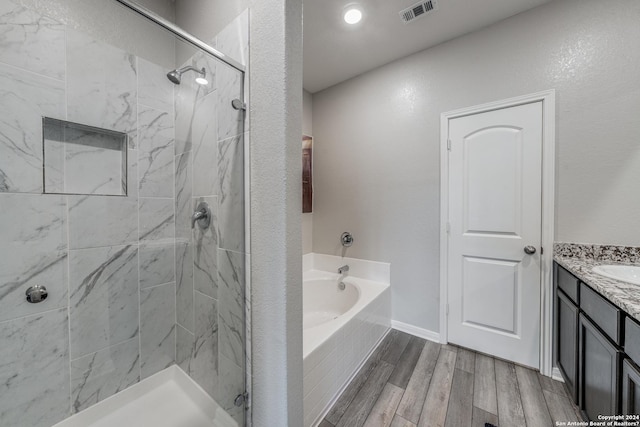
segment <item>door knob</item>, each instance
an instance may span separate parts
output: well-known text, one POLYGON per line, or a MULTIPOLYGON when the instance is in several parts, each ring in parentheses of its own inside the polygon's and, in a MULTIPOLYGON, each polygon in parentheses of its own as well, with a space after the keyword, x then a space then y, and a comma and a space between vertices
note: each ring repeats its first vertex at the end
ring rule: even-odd
POLYGON ((536 252, 536 248, 533 246, 529 245, 524 247, 524 252, 529 255, 531 255, 535 253, 536 252))

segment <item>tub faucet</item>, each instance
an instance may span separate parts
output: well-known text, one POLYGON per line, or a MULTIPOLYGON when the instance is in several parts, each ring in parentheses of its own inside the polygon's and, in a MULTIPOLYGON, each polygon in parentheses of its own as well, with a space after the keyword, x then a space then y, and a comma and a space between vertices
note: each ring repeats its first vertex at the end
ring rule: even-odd
POLYGON ((338 272, 341 276, 338 280, 338 286, 339 290, 344 291, 346 287, 345 283, 341 280, 345 277, 349 270, 349 266, 348 265, 344 265, 344 266, 338 268, 338 272))

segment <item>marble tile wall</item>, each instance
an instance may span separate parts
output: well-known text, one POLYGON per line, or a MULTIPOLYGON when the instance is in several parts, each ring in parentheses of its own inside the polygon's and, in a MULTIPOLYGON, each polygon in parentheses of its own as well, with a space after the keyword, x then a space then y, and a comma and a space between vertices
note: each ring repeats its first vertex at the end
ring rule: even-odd
MULTIPOLYGON (((174 86, 165 77, 167 69, 80 33, 13 0, 0 0, 0 233, 0 425, 8 427, 47 427, 175 363, 176 314, 174 175, 174 86), (128 135, 127 196, 69 195, 43 194, 43 116, 123 132, 128 135), (29 304, 24 297, 27 287, 37 284, 46 286, 50 295, 40 304, 29 304)), ((80 164, 67 167, 64 184, 85 191, 101 184, 80 164)), ((112 164, 118 177, 122 177, 122 162, 112 164)))
MULTIPOLYGON (((176 206, 177 338, 176 362, 242 425, 246 408, 234 406, 234 398, 245 390, 245 374, 250 362, 246 359, 247 329, 248 284, 247 275, 248 251, 245 242, 245 142, 248 136, 244 114, 231 108, 231 99, 242 98, 242 74, 222 63, 212 63, 197 53, 183 64, 206 68, 210 84, 205 87, 184 80, 176 92, 175 102, 176 150, 175 154, 176 176, 176 206), (189 217, 197 204, 203 201, 209 204, 212 214, 212 223, 210 229, 190 228, 189 217)), ((216 38, 217 49, 248 65, 248 13, 245 12, 216 38)))
MULTIPOLYGON (((178 87, 166 80, 167 69, 83 34, 29 8, 17 0, 0 0, 0 183, 0 411, 0 425, 46 427, 96 403, 175 363, 188 373, 241 424, 246 409, 233 406, 233 398, 245 390, 245 366, 251 365, 245 351, 249 297, 247 272, 248 254, 245 232, 245 165, 249 135, 246 116, 230 107, 231 99, 242 96, 241 74, 199 52, 188 63, 207 69, 208 86, 199 86, 185 77, 178 87), (43 194, 43 116, 124 132, 128 135, 127 196, 43 194), (209 229, 191 228, 190 215, 201 200, 211 205, 212 221, 209 229), (35 283, 47 286, 50 296, 40 304, 27 304, 24 291, 35 283)), ((219 36, 221 46, 239 61, 248 61, 248 16, 246 12, 219 36)), ((66 176, 79 181, 80 174, 66 176)))

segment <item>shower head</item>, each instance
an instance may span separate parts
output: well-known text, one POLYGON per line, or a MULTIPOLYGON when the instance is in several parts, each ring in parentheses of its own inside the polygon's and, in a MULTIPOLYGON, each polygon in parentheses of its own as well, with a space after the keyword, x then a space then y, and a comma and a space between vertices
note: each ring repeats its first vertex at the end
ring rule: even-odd
POLYGON ((192 66, 186 66, 179 69, 173 70, 167 73, 167 78, 173 83, 177 85, 181 84, 181 78, 184 73, 188 71, 193 71, 201 75, 195 79, 198 84, 204 85, 208 84, 206 77, 206 69, 203 67, 202 69, 198 69, 192 66))
POLYGON ((179 85, 181 82, 181 74, 176 70, 174 70, 167 73, 167 78, 173 83, 177 85, 179 85))

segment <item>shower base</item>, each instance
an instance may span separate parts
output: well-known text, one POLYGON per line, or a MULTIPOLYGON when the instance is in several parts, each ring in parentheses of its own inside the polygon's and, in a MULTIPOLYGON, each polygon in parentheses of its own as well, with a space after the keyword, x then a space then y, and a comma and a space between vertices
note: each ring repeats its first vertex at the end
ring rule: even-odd
POLYGON ((64 420, 52 427, 120 427, 124 426, 183 427, 237 427, 238 425, 214 400, 177 366, 174 365, 64 420))

